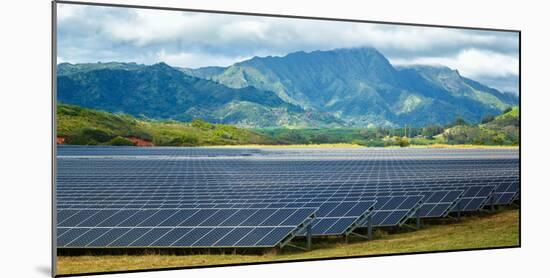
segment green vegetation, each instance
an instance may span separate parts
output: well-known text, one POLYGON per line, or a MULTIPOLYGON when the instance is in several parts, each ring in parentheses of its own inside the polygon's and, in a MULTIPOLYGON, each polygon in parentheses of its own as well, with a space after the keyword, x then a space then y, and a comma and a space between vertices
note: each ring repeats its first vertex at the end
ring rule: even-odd
POLYGON ((405 147, 412 145, 457 144, 490 145, 517 145, 519 141, 519 108, 515 107, 498 116, 484 116, 480 125, 471 125, 461 118, 457 118, 451 126, 429 125, 422 128, 414 127, 392 128, 307 128, 301 129, 279 128, 267 128, 245 129, 229 125, 213 124, 201 119, 195 119, 188 123, 173 121, 161 121, 138 119, 130 115, 111 113, 78 107, 73 105, 59 104, 57 109, 58 121, 58 136, 64 138, 66 144, 83 145, 140 145, 140 140, 159 146, 203 146, 226 145, 298 145, 349 144, 372 147, 390 147, 394 146, 405 147))
POLYGON ((419 231, 405 232, 400 231, 392 233, 384 230, 375 230, 375 240, 365 240, 351 237, 347 244, 340 238, 326 238, 313 242, 313 249, 307 252, 286 247, 282 252, 259 255, 204 254, 200 255, 163 255, 153 252, 141 255, 63 256, 58 257, 58 268, 59 274, 71 274, 91 272, 114 271, 191 266, 229 264, 276 261, 368 255, 467 249, 475 248, 510 247, 519 245, 519 210, 503 210, 493 214, 467 217, 459 222, 448 219, 439 220, 439 222, 429 223, 419 231))
POLYGON ((187 146, 220 145, 263 144, 269 144, 273 143, 269 138, 251 131, 227 125, 211 124, 199 119, 194 120, 190 123, 184 123, 172 121, 157 121, 137 119, 129 115, 111 113, 78 107, 73 105, 59 104, 57 108, 57 136, 65 139, 65 143, 79 145, 132 145, 137 144, 130 139, 134 138, 152 143, 161 146, 187 146))
POLYGON ((120 136, 116 136, 108 142, 109 145, 118 146, 132 146, 136 144, 130 140, 120 136))
POLYGON ((442 135, 445 141, 451 144, 465 144, 488 145, 519 145, 519 126, 520 122, 519 113, 519 107, 513 107, 515 108, 506 109, 504 113, 495 117, 489 121, 488 118, 483 118, 480 125, 457 125, 445 130, 442 135))

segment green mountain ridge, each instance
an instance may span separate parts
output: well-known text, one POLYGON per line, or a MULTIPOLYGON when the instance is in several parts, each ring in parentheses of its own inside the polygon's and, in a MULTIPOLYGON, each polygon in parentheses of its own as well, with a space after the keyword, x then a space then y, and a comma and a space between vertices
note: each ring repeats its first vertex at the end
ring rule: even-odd
POLYGON ((153 119, 170 119, 182 121, 190 121, 195 118, 201 118, 214 123, 229 123, 241 126, 286 126, 329 125, 333 123, 338 124, 338 119, 314 111, 310 113, 298 106, 285 102, 272 92, 258 89, 250 86, 236 89, 227 87, 215 82, 187 75, 176 69, 162 63, 149 66, 133 64, 115 63, 103 63, 99 64, 59 64, 58 69, 58 101, 112 112, 121 112, 153 119))
POLYGON ((517 96, 503 93, 460 75, 457 71, 444 67, 421 66, 395 67, 377 50, 370 48, 352 48, 326 51, 297 52, 281 57, 257 57, 226 67, 208 67, 196 69, 175 68, 163 63, 148 66, 134 63, 128 63, 58 64, 57 98, 60 102, 113 112, 123 112, 137 117, 188 122, 196 118, 204 119, 209 122, 252 128, 278 127, 303 128, 424 126, 430 124, 447 124, 460 117, 471 123, 477 122, 487 114, 498 115, 506 108, 518 104, 517 96))
POLYGON ((345 121, 348 126, 397 126, 407 125, 422 126, 428 124, 445 124, 451 122, 457 117, 462 117, 471 122, 477 122, 484 114, 498 114, 507 107, 517 104, 517 96, 502 93, 462 76, 456 71, 445 67, 419 66, 394 68, 381 53, 372 48, 353 48, 326 51, 300 52, 292 53, 282 57, 255 57, 249 60, 237 63, 224 69, 210 67, 202 69, 182 69, 189 74, 212 80, 233 88, 251 86, 275 92, 282 99, 290 103, 333 114, 345 121))

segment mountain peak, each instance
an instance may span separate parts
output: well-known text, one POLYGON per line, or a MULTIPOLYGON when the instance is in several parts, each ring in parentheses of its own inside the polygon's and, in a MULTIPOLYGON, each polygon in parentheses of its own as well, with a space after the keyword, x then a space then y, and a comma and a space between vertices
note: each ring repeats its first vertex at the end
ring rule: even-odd
POLYGON ((124 63, 126 62, 113 62, 105 62, 72 64, 67 62, 61 63, 57 65, 57 75, 65 75, 72 74, 97 70, 111 69, 116 70, 134 70, 139 69, 145 67, 145 65, 139 64, 132 62, 124 63))

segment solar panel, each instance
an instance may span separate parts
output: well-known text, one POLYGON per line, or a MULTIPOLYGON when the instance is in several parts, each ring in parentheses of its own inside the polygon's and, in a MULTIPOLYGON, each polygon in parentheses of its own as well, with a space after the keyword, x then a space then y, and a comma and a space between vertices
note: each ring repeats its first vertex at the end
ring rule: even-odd
POLYGON ((512 203, 515 199, 519 192, 519 180, 509 181, 503 182, 497 185, 492 195, 489 199, 487 205, 508 205, 512 203))
MULTIPOLYGON (((377 202, 373 200, 363 201, 319 201, 317 202, 310 200, 310 202, 280 202, 258 203, 226 203, 208 204, 208 207, 257 208, 317 208, 315 218, 312 223, 312 236, 339 235, 350 234, 356 228, 365 224, 368 217, 374 209, 374 204, 377 202)), ((205 206, 197 203, 196 207, 203 207, 205 206)), ((258 217, 252 217, 249 219, 254 219, 258 217)))
POLYGON ((58 226, 58 246, 63 248, 116 247, 177 247, 181 248, 198 247, 273 247, 289 237, 293 237, 304 231, 306 226, 311 224, 316 208, 291 208, 265 209, 201 209, 167 210, 157 209, 145 210, 80 210, 75 213, 63 209, 59 213, 58 226), (119 217, 123 211, 127 218, 114 225, 112 219, 119 217))
MULTIPOLYGON (((424 196, 418 195, 413 195, 409 196, 398 196, 376 197, 376 202, 372 218, 372 226, 376 227, 393 226, 402 225, 410 218, 416 214, 422 203, 424 196)), ((366 224, 362 227, 367 227, 366 224)))
POLYGON ((490 197, 494 191, 495 186, 472 186, 466 188, 464 193, 457 205, 450 211, 455 212, 478 211, 487 203, 490 197))
POLYGON ((449 212, 476 211, 489 204, 509 204, 519 197, 519 162, 517 150, 385 149, 298 149, 188 148, 82 147, 58 146, 56 189, 58 216, 58 238, 61 247, 181 247, 185 248, 206 247, 248 247, 271 246, 283 243, 294 236, 304 234, 304 219, 311 222, 313 235, 337 235, 348 234, 358 226, 365 227, 369 223, 364 219, 371 217, 370 225, 381 227, 401 225, 412 217, 446 217, 449 212), (317 209, 314 220, 308 213, 307 209, 317 209), (371 209, 369 202, 376 202, 371 209))
POLYGON ((425 199, 418 211, 418 216, 422 218, 426 218, 441 217, 447 216, 450 211, 456 206, 464 192, 465 191, 459 190, 444 190, 438 191, 424 192, 425 199))
POLYGON ((353 232, 356 228, 366 225, 367 220, 373 211, 376 201, 361 201, 359 202, 326 202, 320 205, 319 210, 313 222, 311 231, 313 236, 328 235, 348 235, 353 232))

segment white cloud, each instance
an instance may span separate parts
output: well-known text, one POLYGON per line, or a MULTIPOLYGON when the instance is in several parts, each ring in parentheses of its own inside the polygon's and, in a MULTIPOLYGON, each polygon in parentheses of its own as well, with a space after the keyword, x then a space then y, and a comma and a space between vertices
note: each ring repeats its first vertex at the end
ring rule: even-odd
POLYGON ((471 49, 465 49, 467 50, 460 51, 458 55, 450 57, 417 57, 410 59, 395 59, 391 60, 392 64, 399 65, 441 65, 449 67, 453 69, 458 69, 461 74, 468 77, 503 77, 511 75, 518 75, 519 65, 518 57, 507 55, 485 50, 471 49))
POLYGON ((222 48, 226 45, 241 47, 241 51, 265 51, 269 49, 274 54, 302 50, 314 50, 344 47, 371 46, 390 53, 401 52, 412 52, 457 49, 468 43, 471 47, 506 48, 517 48, 517 37, 500 33, 456 29, 357 23, 279 18, 260 17, 154 10, 127 10, 119 8, 110 8, 118 13, 124 11, 127 16, 104 16, 96 22, 101 33, 107 34, 110 39, 116 42, 130 42, 142 47, 154 44, 165 43, 198 44, 215 48, 222 48))
POLYGON ((215 65, 218 66, 228 66, 240 61, 245 60, 252 57, 236 56, 238 57, 219 56, 215 56, 207 54, 201 53, 180 52, 178 53, 168 53, 163 49, 155 54, 156 58, 158 62, 165 62, 170 65, 174 66, 190 68, 195 68, 215 65))
POLYGON ((153 10, 71 5, 59 5, 58 48, 62 57, 68 62, 131 61, 142 63, 154 63, 162 59, 169 64, 188 67, 197 67, 209 65, 224 66, 252 56, 279 56, 298 51, 327 50, 337 48, 368 46, 378 49, 392 62, 402 64, 440 64, 457 69, 464 75, 469 77, 517 75, 518 37, 515 33, 409 26, 279 18, 153 10))

